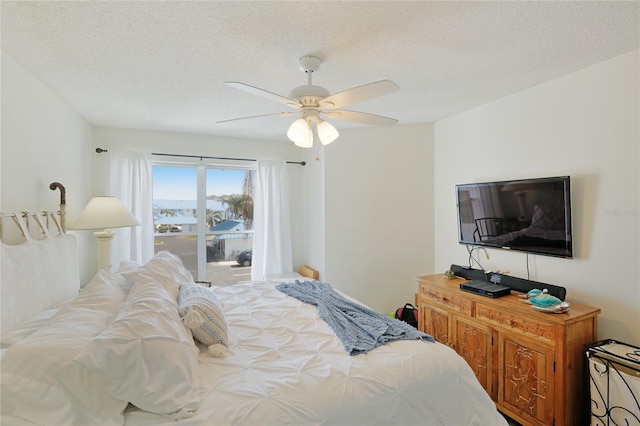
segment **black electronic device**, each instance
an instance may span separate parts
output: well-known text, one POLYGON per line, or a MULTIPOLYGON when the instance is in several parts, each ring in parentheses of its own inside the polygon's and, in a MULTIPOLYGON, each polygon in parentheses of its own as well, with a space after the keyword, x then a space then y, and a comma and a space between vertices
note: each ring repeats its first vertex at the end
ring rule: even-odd
POLYGON ((501 277, 499 283, 512 289, 519 292, 526 293, 534 289, 547 289, 548 293, 564 301, 566 298, 566 289, 563 287, 531 280, 524 279, 508 275, 493 273, 487 273, 481 270, 465 267, 458 265, 452 264, 450 269, 455 275, 469 280, 490 281, 495 281, 497 276, 501 277))
POLYGON ((485 272, 481 270, 477 269, 470 268, 452 264, 450 270, 457 276, 471 280, 476 280, 487 281, 487 277, 485 272))
POLYGON ((456 185, 458 234, 459 243, 464 244, 491 247, 566 258, 572 258, 572 231, 570 185, 570 176, 554 177, 464 184, 456 185))
POLYGON ((475 280, 471 280, 460 284, 460 288, 461 290, 477 294, 488 297, 495 298, 501 297, 510 294, 511 289, 509 287, 491 282, 475 280))

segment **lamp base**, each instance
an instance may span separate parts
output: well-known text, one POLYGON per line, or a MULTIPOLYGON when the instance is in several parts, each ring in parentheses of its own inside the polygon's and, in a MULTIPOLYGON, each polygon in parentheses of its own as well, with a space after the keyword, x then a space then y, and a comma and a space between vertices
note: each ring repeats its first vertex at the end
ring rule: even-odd
POLYGON ((102 231, 97 231, 92 234, 97 238, 98 258, 98 270, 104 269, 108 272, 111 272, 112 264, 112 241, 115 235, 113 231, 109 229, 106 229, 102 231))

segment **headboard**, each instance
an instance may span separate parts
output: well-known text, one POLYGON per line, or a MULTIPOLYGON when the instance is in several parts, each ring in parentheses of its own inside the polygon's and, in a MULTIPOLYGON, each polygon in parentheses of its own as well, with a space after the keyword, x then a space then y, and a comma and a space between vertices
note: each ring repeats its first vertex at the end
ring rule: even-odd
POLYGON ((76 250, 76 241, 74 236, 65 234, 61 220, 64 215, 63 211, 1 213, 0 222, 1 226, 0 231, 0 292, 1 306, 0 331, 4 332, 11 329, 41 312, 75 296, 80 288, 78 262, 76 250), (6 244, 4 234, 16 233, 16 228, 23 240, 17 244, 6 244))

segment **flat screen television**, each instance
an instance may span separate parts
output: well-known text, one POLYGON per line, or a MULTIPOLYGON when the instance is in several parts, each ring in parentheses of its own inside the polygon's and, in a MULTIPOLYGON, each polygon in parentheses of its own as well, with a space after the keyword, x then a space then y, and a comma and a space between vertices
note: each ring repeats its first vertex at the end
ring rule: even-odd
POLYGON ((573 257, 570 182, 569 176, 464 184, 456 185, 458 226, 460 244, 515 250, 529 253, 568 258, 573 257))

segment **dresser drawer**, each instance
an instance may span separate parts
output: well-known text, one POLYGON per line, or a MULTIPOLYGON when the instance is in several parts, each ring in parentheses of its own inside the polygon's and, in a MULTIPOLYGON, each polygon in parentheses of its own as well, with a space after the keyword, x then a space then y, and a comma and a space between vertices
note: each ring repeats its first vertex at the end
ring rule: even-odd
POLYGON ((432 287, 427 284, 420 284, 420 296, 425 302, 440 305, 471 316, 473 315, 473 303, 472 301, 452 292, 447 291, 432 287))
POLYGON ((515 331, 519 331, 528 335, 554 343, 556 338, 553 324, 544 322, 511 312, 481 303, 477 303, 476 308, 476 318, 488 321, 492 323, 497 324, 515 331))

